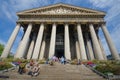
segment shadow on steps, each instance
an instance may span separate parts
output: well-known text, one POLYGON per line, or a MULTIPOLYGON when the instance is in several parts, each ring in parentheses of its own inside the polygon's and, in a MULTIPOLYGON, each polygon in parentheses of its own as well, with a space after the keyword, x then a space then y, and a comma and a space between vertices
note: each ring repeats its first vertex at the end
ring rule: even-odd
POLYGON ((0 74, 0 78, 6 79, 4 78, 9 78, 9 76, 1 75, 0 74))

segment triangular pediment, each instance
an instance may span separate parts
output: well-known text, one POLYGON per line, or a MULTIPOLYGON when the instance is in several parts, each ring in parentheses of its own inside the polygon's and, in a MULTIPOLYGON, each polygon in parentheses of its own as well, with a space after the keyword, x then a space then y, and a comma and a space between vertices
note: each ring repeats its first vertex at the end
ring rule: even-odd
POLYGON ((66 4, 60 4, 62 3, 58 4, 57 4, 49 6, 38 8, 24 11, 16 13, 19 14, 86 14, 84 13, 89 14, 106 14, 103 12, 99 11, 86 8, 83 8, 70 5, 66 4))

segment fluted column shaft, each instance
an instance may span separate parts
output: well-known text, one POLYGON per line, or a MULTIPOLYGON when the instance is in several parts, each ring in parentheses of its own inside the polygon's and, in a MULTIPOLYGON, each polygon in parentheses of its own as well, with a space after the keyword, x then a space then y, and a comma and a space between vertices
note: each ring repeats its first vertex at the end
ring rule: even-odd
POLYGON ((10 37, 6 46, 1 56, 2 58, 6 58, 10 52, 10 51, 15 40, 18 33, 20 29, 20 24, 18 23, 10 37))
POLYGON ((37 35, 33 34, 31 43, 30 44, 29 51, 28 49, 27 59, 31 59, 34 47, 35 43, 36 36, 37 35))
POLYGON ((35 42, 35 47, 33 53, 32 59, 38 59, 40 49, 43 36, 44 29, 44 25, 45 24, 41 23, 37 37, 36 44, 35 42))
POLYGON ((19 47, 16 53, 15 58, 23 58, 25 54, 24 53, 27 46, 27 42, 29 39, 30 34, 32 29, 32 25, 31 22, 28 26, 24 36, 21 42, 20 43, 19 47))
POLYGON ((100 46, 98 41, 97 36, 95 32, 94 28, 92 24, 90 24, 89 27, 92 40, 94 48, 95 48, 95 53, 96 51, 95 55, 98 60, 104 60, 100 46))
POLYGON ((80 47, 80 51, 82 59, 83 60, 87 60, 87 58, 85 48, 83 37, 82 33, 81 26, 80 24, 77 24, 77 26, 78 38, 80 47))
POLYGON ((64 40, 65 44, 64 47, 65 45, 65 51, 64 49, 65 53, 65 58, 69 60, 71 60, 70 45, 69 32, 68 24, 65 24, 65 30, 64 28, 65 32, 64 30, 65 35, 64 39, 66 40, 64 40))
POLYGON ((80 49, 79 46, 80 48, 78 41, 76 41, 76 51, 77 59, 81 59, 80 49))
POLYGON ((55 47, 56 35, 56 26, 57 28, 56 23, 54 23, 52 27, 51 37, 50 42, 49 54, 49 58, 52 58, 54 55, 55 51, 55 47))
POLYGON ((101 41, 98 36, 98 40, 102 51, 102 54, 105 60, 107 60, 106 54, 101 42, 101 41))
POLYGON ((94 57, 93 50, 91 46, 91 43, 87 32, 85 35, 87 45, 88 51, 88 52, 90 59, 91 60, 96 59, 94 57))
POLYGON ((120 56, 119 55, 116 48, 115 47, 115 46, 112 40, 106 27, 104 23, 102 26, 103 27, 101 27, 104 34, 107 42, 112 55, 115 60, 120 60, 120 56))
POLYGON ((39 59, 42 60, 44 58, 45 46, 46 43, 45 40, 43 40, 40 53, 39 59))

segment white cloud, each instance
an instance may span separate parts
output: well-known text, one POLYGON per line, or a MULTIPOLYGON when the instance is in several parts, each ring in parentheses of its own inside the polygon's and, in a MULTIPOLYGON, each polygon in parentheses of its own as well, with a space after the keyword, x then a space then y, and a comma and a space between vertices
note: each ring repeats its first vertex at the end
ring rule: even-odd
MULTIPOLYGON (((16 12, 24 10, 33 8, 38 7, 39 7, 50 4, 50 0, 45 0, 47 1, 43 0, 11 0, 7 1, 3 0, 3 2, 2 0, 0 5, 3 7, 0 7, 0 9, 3 11, 0 11, 4 13, 2 14, 6 14, 4 15, 8 17, 7 18, 13 21, 16 21, 17 19, 16 12)), ((0 16, 2 15, 1 13, 0 16)))
POLYGON ((107 13, 105 19, 106 20, 108 21, 113 19, 115 17, 119 15, 120 15, 120 6, 119 8, 120 4, 120 0, 108 0, 110 1, 106 0, 90 0, 90 1, 93 5, 93 6, 97 8, 98 7, 99 8, 103 8, 101 9, 107 8, 107 13))
POLYGON ((116 4, 109 9, 105 18, 105 20, 110 21, 114 21, 114 17, 116 19, 118 16, 120 19, 120 6, 119 8, 120 4, 120 3, 118 4, 116 4))
MULTIPOLYGON (((110 1, 106 0, 90 0, 90 1, 93 5, 94 6, 101 8, 109 7, 113 1, 116 2, 113 0, 108 0, 110 1)), ((118 0, 116 0, 116 1, 117 1, 118 0)))
MULTIPOLYGON (((7 2, 3 2, 3 4, 1 5, 2 11, 4 15, 7 16, 8 19, 10 19, 11 21, 14 21, 14 19, 16 19, 16 16, 13 15, 16 15, 14 14, 14 10, 10 10, 11 8, 9 7, 9 4, 7 2), (9 8, 10 8, 10 9, 9 8)), ((3 17, 3 16, 2 16, 3 17)))

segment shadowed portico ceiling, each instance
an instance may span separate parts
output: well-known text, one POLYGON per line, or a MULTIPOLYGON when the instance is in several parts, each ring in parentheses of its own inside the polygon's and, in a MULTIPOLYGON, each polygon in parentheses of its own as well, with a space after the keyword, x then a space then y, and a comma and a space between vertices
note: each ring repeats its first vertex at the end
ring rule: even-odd
POLYGON ((78 7, 66 4, 60 3, 58 4, 52 5, 38 8, 27 10, 19 12, 17 12, 18 17, 20 15, 98 15, 105 16, 105 12, 95 10, 91 9, 78 7))

